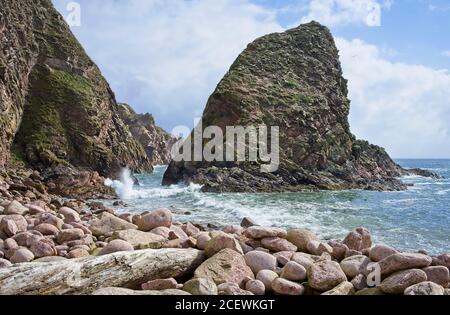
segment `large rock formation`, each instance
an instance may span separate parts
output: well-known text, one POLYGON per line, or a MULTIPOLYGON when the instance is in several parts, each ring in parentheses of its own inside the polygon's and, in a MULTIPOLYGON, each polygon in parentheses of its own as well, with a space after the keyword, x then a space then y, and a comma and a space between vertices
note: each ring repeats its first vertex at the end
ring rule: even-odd
POLYGON ((1 1, 0 13, 0 167, 4 167, 10 156, 10 151, 12 146, 14 157, 23 160, 33 168, 47 172, 49 177, 69 173, 76 167, 98 172, 102 175, 113 176, 125 165, 136 171, 152 170, 152 165, 144 149, 133 137, 119 115, 119 107, 111 90, 99 69, 87 55, 70 30, 63 18, 53 6, 50 0, 25 1, 21 0, 1 1))
POLYGON ((164 184, 172 184, 182 181, 202 184, 205 191, 223 192, 228 191, 234 192, 295 191, 321 189, 330 190, 345 189, 398 190, 406 187, 396 178, 406 172, 393 162, 384 149, 356 139, 350 130, 348 119, 350 104, 348 97, 347 82, 343 77, 337 49, 332 35, 328 29, 314 21, 286 32, 268 35, 256 40, 239 56, 208 101, 203 117, 203 128, 215 125, 221 127, 225 135, 225 126, 257 126, 261 124, 280 127, 280 167, 276 172, 262 174, 259 162, 188 162, 172 162, 165 175, 164 184))
POLYGON ((126 104, 119 104, 119 112, 121 117, 130 130, 133 136, 144 148, 148 157, 153 165, 168 165, 171 160, 171 148, 176 143, 177 139, 172 136, 161 128, 156 125, 154 118, 151 114, 136 114, 130 106, 126 104))

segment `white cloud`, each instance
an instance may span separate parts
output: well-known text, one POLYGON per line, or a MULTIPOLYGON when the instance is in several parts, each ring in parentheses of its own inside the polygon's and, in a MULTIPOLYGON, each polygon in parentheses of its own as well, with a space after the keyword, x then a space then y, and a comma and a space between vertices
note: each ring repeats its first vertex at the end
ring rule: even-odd
POLYGON ((331 27, 335 26, 353 24, 357 23, 366 25, 370 27, 375 27, 381 25, 382 8, 389 9, 394 1, 366 0, 311 0, 309 3, 309 11, 307 15, 303 17, 302 22, 308 22, 312 20, 315 20, 331 27))
POLYGON ((344 71, 344 75, 349 81, 350 97, 352 101, 351 110, 351 123, 352 129, 358 137, 369 140, 374 143, 385 146, 393 157, 450 157, 450 151, 450 92, 450 73, 446 70, 435 70, 424 66, 390 62, 384 58, 380 49, 361 40, 357 39, 350 41, 339 38, 337 44, 341 52, 341 59, 344 71))
POLYGON ((443 50, 442 55, 446 57, 450 57, 450 50, 446 50, 448 51, 444 51, 443 50))

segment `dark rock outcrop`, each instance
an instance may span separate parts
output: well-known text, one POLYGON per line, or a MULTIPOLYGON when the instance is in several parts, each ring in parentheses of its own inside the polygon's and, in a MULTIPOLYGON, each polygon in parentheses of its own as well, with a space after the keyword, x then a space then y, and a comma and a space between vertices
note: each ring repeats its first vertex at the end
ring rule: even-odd
POLYGON ((233 64, 210 98, 203 115, 203 127, 218 126, 225 132, 225 126, 257 126, 261 124, 280 127, 280 167, 276 172, 262 174, 259 162, 194 162, 184 161, 171 163, 164 177, 164 185, 180 182, 193 182, 204 185, 204 191, 221 192, 253 192, 358 189, 381 190, 401 190, 407 187, 397 178, 406 172, 391 159, 384 149, 356 139, 350 130, 348 119, 350 104, 348 97, 347 82, 343 77, 339 56, 332 34, 327 28, 314 21, 286 32, 267 35, 252 42, 233 64))
POLYGON ((172 136, 161 128, 156 125, 154 118, 151 114, 136 114, 130 106, 126 104, 119 104, 119 112, 121 117, 130 130, 133 136, 143 147, 149 159, 153 165, 168 165, 171 160, 171 148, 176 143, 177 139, 172 136))
POLYGON ((4 167, 8 161, 12 147, 14 157, 23 160, 29 166, 46 174, 51 178, 80 169, 97 172, 103 176, 114 176, 124 165, 136 171, 152 170, 152 165, 144 149, 133 137, 119 115, 119 108, 114 95, 99 69, 87 55, 70 30, 63 18, 53 6, 50 0, 7 0, 0 3, 0 167, 4 167))

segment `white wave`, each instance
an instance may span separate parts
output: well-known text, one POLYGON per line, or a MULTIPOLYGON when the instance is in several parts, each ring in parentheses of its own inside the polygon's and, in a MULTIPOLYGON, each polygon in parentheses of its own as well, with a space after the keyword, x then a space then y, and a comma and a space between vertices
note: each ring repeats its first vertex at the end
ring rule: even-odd
POLYGON ((113 188, 120 199, 126 200, 133 199, 138 197, 138 192, 134 188, 134 181, 131 175, 131 171, 127 168, 121 170, 120 180, 116 180, 106 179, 104 185, 113 188))
POLYGON ((445 195, 449 193, 450 191, 450 189, 444 189, 446 190, 441 190, 436 193, 438 195, 445 195))

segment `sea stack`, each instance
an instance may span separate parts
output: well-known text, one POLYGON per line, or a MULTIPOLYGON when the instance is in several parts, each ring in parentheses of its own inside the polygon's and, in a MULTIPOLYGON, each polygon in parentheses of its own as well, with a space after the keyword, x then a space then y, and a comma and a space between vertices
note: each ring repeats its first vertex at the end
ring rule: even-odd
POLYGON ((172 161, 164 177, 163 183, 167 185, 183 182, 201 184, 206 192, 269 192, 354 189, 383 190, 401 190, 407 188, 396 178, 407 172, 392 160, 383 148, 358 139, 351 133, 348 119, 350 107, 348 96, 347 81, 343 76, 337 47, 330 30, 315 21, 284 32, 272 34, 260 38, 251 43, 237 59, 209 99, 203 115, 202 127, 219 126, 226 135, 225 126, 279 126, 280 165, 276 171, 271 173, 261 173, 261 162, 172 161))

